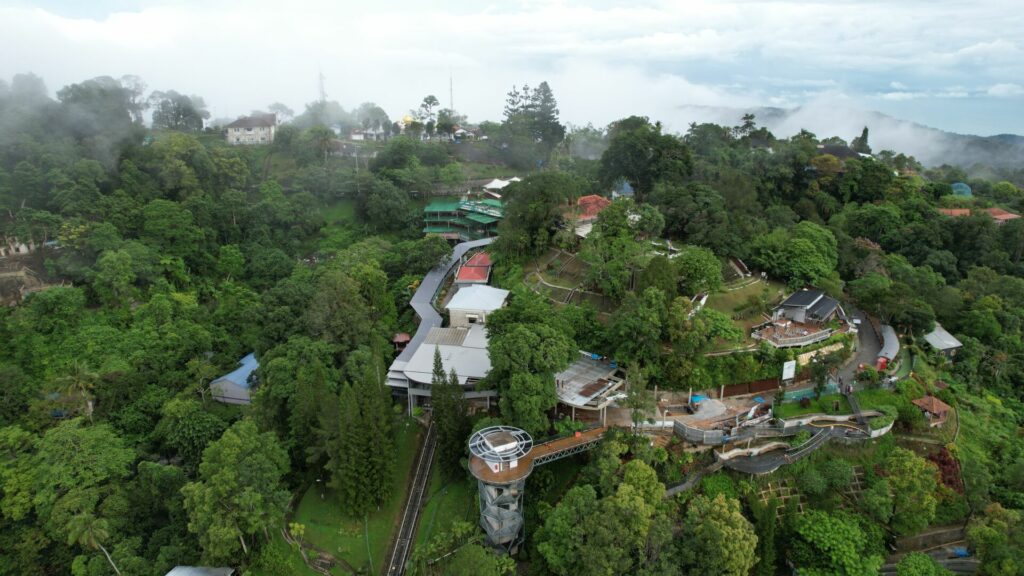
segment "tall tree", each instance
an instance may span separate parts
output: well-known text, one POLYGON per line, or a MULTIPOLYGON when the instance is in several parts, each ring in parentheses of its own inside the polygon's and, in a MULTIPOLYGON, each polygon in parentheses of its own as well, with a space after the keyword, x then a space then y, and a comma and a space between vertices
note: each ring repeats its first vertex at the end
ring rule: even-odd
POLYGON ((935 465, 907 449, 896 448, 886 460, 886 468, 893 497, 893 514, 891 522, 892 528, 899 534, 913 534, 925 528, 934 517, 937 504, 936 491, 937 486, 935 465))
POLYGON ((204 558, 211 562, 223 562, 237 559, 240 552, 247 557, 255 535, 279 528, 289 501, 289 494, 282 480, 288 469, 288 457, 273 432, 260 433, 252 419, 243 419, 227 430, 221 438, 208 446, 204 452, 198 479, 183 486, 184 504, 189 516, 189 530, 197 534, 204 551, 204 558))
POLYGON ((205 103, 201 97, 184 95, 172 90, 168 91, 154 91, 150 97, 150 104, 153 109, 153 117, 152 122, 154 128, 189 132, 198 132, 202 130, 205 122, 210 116, 205 103))
POLYGON ((644 200, 659 180, 677 180, 687 177, 692 171, 692 162, 688 148, 675 136, 663 134, 661 123, 651 124, 648 118, 634 116, 614 122, 609 129, 609 145, 602 155, 600 163, 600 178, 607 187, 622 179, 630 183, 635 190, 638 200, 644 200))
POLYGON ((739 501, 720 494, 713 501, 702 495, 696 496, 690 503, 683 521, 682 532, 678 541, 685 574, 713 576, 747 576, 757 560, 755 553, 758 538, 751 523, 741 514, 739 501))
POLYGON ((114 571, 120 576, 121 572, 111 557, 109 552, 103 544, 109 537, 108 524, 106 520, 100 519, 89 513, 80 513, 72 518, 67 527, 68 535, 67 541, 69 545, 76 544, 86 548, 101 550, 114 571))
POLYGON ((864 126, 860 136, 854 138, 851 142, 851 148, 858 153, 869 154, 872 152, 868 142, 869 134, 869 130, 867 126, 864 126))
POLYGON ((433 419, 437 430, 438 460, 444 472, 454 476, 459 469, 459 462, 465 450, 465 444, 471 429, 467 414, 467 407, 462 388, 459 384, 457 375, 453 367, 449 376, 445 374, 439 349, 435 349, 433 372, 431 388, 431 401, 433 408, 433 419))

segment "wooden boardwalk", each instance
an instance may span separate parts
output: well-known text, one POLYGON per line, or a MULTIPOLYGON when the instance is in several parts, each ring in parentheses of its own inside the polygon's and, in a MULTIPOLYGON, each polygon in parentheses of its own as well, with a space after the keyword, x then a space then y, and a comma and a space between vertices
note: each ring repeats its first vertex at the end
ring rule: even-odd
POLYGON ((516 468, 511 468, 497 472, 493 472, 482 459, 472 455, 469 462, 472 473, 475 477, 490 484, 508 484, 521 480, 529 475, 534 467, 586 449, 591 445, 597 443, 607 431, 608 427, 602 427, 581 432, 577 435, 553 440, 542 444, 536 445, 522 458, 518 460, 516 468))

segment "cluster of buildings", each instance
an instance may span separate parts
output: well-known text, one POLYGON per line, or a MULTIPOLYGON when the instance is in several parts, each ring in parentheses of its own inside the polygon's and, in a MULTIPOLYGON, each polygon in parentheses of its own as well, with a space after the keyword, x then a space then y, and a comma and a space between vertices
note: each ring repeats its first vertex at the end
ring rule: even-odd
POLYGON ((455 201, 447 200, 436 200, 429 203, 423 210, 424 225, 423 232, 427 234, 437 234, 447 239, 463 242, 496 236, 498 225, 504 216, 504 208, 501 200, 493 198, 486 198, 477 200, 468 199, 455 201))
POLYGON ((966 217, 975 214, 983 214, 987 215, 997 224, 1003 224, 1009 221, 1022 217, 1019 215, 1000 208, 971 209, 969 208, 939 208, 938 211, 942 214, 948 217, 966 217))

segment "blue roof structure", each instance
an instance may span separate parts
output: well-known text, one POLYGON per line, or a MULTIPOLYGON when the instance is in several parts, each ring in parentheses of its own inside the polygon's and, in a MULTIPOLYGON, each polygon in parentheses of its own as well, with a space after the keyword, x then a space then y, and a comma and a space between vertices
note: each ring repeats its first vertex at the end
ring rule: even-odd
POLYGON ((250 388, 249 377, 259 366, 258 362, 255 357, 253 352, 240 359, 240 367, 216 380, 226 380, 246 389, 250 388))
POLYGON ((961 182, 957 182, 951 185, 954 194, 958 196, 965 196, 969 197, 973 195, 971 187, 965 183, 961 182))
POLYGON ((628 181, 623 179, 619 183, 613 190, 613 197, 625 197, 630 198, 634 196, 634 190, 628 181))

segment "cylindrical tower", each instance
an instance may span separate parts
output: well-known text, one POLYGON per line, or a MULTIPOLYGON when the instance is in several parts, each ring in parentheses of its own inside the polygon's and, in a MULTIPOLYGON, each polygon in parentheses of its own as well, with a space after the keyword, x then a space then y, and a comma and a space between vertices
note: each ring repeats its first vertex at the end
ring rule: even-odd
POLYGON ((470 471, 478 481, 480 508, 480 524, 486 533, 491 546, 514 554, 524 539, 522 505, 525 482, 532 470, 533 461, 528 455, 533 446, 533 440, 525 430, 506 426, 495 426, 483 429, 473 434, 469 439, 470 459, 470 471))

